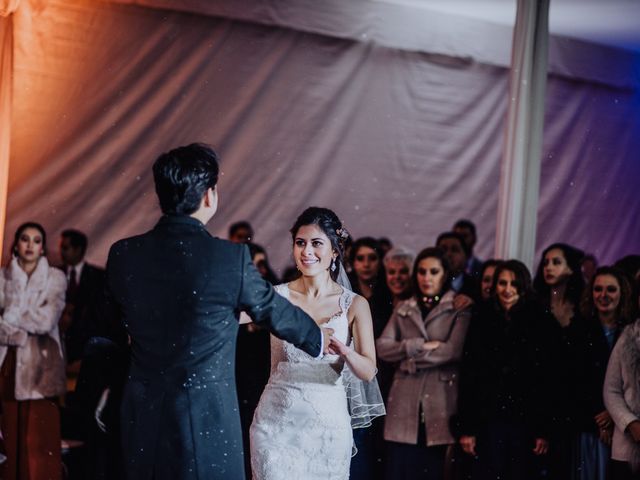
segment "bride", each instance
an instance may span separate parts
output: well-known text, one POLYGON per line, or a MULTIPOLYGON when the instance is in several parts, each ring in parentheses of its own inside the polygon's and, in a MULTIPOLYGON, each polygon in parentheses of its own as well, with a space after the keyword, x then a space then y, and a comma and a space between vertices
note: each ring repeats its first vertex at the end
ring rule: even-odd
POLYGON ((250 431, 252 475, 255 480, 328 479, 348 479, 352 445, 352 428, 369 425, 374 417, 384 414, 384 407, 375 381, 376 361, 371 315, 368 302, 336 281, 340 277, 347 278, 342 266, 343 244, 348 235, 335 213, 327 208, 310 207, 300 215, 291 230, 293 241, 293 256, 301 276, 294 281, 276 287, 277 292, 307 312, 320 325, 333 329, 328 354, 321 358, 313 358, 286 342, 271 336, 271 375, 255 413, 250 431))

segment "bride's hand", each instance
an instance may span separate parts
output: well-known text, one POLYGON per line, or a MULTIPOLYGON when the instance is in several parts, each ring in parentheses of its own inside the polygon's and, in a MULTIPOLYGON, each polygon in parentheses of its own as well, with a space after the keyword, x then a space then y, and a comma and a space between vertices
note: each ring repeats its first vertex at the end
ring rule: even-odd
POLYGON ((329 349, 330 354, 338 355, 344 359, 354 350, 347 346, 334 337, 333 336, 330 338, 329 349))
POLYGON ((423 345, 423 349, 426 350, 434 350, 438 348, 440 346, 441 342, 439 341, 426 341, 423 345))
POLYGON ((332 353, 330 350, 330 345, 332 337, 334 330, 331 328, 325 327, 321 327, 321 331, 323 336, 323 341, 324 349, 323 354, 328 354, 332 353))

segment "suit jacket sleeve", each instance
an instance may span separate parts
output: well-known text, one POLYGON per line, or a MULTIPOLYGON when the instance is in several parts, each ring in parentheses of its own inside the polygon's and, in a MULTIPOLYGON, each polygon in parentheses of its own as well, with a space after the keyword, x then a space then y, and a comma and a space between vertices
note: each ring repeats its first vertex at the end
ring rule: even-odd
POLYGON ((251 260, 248 248, 246 246, 242 249, 241 262, 242 277, 239 296, 239 302, 240 309, 246 311, 256 323, 268 327, 271 332, 278 337, 296 346, 312 356, 317 357, 321 352, 322 333, 312 318, 278 294, 268 282, 262 278, 251 260))
POLYGON ((123 322, 123 315, 121 307, 115 299, 112 287, 113 282, 116 281, 114 277, 113 258, 117 255, 115 252, 116 247, 112 246, 108 257, 104 280, 102 286, 103 290, 98 297, 96 324, 96 328, 92 335, 104 337, 112 341, 122 348, 127 348, 128 344, 128 335, 123 322))

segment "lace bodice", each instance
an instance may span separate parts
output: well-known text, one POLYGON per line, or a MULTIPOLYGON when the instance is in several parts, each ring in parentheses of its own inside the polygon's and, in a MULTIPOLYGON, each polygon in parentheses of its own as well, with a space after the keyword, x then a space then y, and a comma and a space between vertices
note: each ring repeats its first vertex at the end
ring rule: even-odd
MULTIPOLYGON (((322 365, 334 367, 326 372, 334 371, 333 380, 337 380, 341 366, 341 361, 338 355, 325 355, 320 358, 315 358, 291 344, 271 335, 271 376, 277 378, 286 372, 287 377, 292 380, 289 366, 295 369, 294 377, 298 381, 311 381, 323 370, 322 365), (310 374, 312 378, 306 379, 306 374, 310 374)), ((348 311, 355 294, 344 288, 339 298, 338 312, 322 325, 334 329, 334 337, 347 345, 350 340, 349 330, 348 311)), ((290 298, 290 292, 288 284, 281 284, 275 287, 277 293, 288 299, 290 298)))

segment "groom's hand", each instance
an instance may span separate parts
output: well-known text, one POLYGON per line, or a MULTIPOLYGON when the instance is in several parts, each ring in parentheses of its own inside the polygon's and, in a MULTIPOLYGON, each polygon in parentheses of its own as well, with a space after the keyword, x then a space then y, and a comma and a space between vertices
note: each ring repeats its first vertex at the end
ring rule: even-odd
POLYGON ((321 327, 321 329, 323 337, 323 354, 329 354, 330 352, 330 341, 331 337, 334 333, 334 332, 333 328, 321 327))

